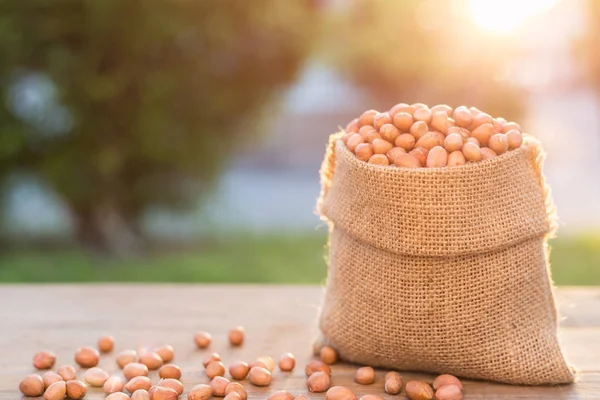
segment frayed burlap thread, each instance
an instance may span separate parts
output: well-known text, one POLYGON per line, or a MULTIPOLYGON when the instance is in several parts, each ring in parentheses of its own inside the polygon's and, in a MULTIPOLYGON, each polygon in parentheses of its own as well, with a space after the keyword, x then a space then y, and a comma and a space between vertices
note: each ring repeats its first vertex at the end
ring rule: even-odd
POLYGON ((548 268, 546 239, 554 230, 554 209, 541 172, 543 153, 538 142, 528 137, 523 147, 492 159, 459 167, 426 169, 393 168, 370 165, 355 158, 336 135, 332 136, 321 171, 322 192, 316 210, 330 225, 328 278, 319 324, 323 342, 336 347, 342 359, 356 363, 396 369, 454 374, 461 377, 529 385, 573 383, 573 371, 565 362, 557 338, 557 316, 548 268))

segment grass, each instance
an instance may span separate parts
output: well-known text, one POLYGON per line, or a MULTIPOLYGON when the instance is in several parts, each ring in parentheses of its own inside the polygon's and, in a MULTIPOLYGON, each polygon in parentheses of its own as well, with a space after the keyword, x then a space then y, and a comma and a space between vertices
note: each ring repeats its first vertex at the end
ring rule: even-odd
MULTIPOLYGON (((326 275, 324 256, 325 235, 315 233, 303 235, 239 236, 202 245, 193 250, 162 252, 138 259, 96 259, 78 250, 49 252, 15 251, 0 255, 0 282, 180 282, 184 283, 201 282, 288 283, 311 284, 322 283, 326 275)), ((551 261, 554 281, 559 285, 600 285, 600 236, 588 235, 576 237, 556 239, 552 241, 551 261)))

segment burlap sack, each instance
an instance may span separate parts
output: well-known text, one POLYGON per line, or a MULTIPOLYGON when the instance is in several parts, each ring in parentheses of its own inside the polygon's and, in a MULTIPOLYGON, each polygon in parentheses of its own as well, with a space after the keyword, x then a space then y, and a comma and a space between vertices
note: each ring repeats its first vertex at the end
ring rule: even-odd
POLYGON ((557 340, 557 316, 548 268, 546 239, 553 229, 553 207, 541 173, 542 153, 539 143, 528 137, 524 147, 489 160, 453 168, 401 169, 371 165, 358 160, 334 134, 331 139, 321 171, 322 191, 316 210, 330 225, 329 270, 326 291, 319 321, 321 336, 317 343, 331 345, 338 350, 341 358, 351 362, 395 369, 453 374, 462 377, 528 385, 572 383, 575 375, 565 362, 557 340))

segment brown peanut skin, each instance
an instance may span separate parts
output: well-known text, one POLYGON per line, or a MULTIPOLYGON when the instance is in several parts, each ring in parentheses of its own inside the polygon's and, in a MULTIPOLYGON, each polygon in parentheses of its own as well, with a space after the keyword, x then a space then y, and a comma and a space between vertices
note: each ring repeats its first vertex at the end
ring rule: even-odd
POLYGON ((462 390, 457 385, 451 384, 447 384, 449 385, 444 385, 439 387, 436 391, 435 396, 436 400, 462 400, 462 390))
POLYGON ((213 393, 213 390, 211 386, 204 384, 201 384, 194 386, 188 394, 188 400, 209 400, 213 393))
POLYGON ((310 392, 317 393, 325 392, 330 388, 331 384, 331 378, 326 372, 320 371, 312 374, 308 377, 307 382, 307 386, 310 392))
POLYGON ((37 369, 41 370, 48 369, 52 368, 54 365, 56 360, 56 356, 53 352, 47 351, 40 351, 34 355, 33 360, 33 366, 37 369))
POLYGON ((66 396, 70 399, 78 400, 84 398, 87 393, 87 385, 81 381, 75 380, 71 380, 66 382, 66 396))
POLYGON ((44 400, 61 400, 65 398, 66 392, 66 383, 63 381, 57 381, 50 385, 45 391, 43 396, 44 400))
POLYGON ((375 373, 373 368, 369 366, 365 367, 362 367, 358 369, 357 370, 354 378, 355 382, 360 384, 363 385, 369 385, 373 383, 375 379, 375 373))
POLYGON ((341 386, 334 386, 329 389, 326 394, 326 400, 356 400, 356 395, 349 389, 345 387, 341 386))
POLYGON ((462 384, 458 378, 452 375, 448 374, 442 374, 435 378, 432 385, 434 389, 435 390, 436 390, 440 387, 446 385, 455 385, 459 387, 462 391, 462 384))
POLYGON ((45 390, 43 379, 40 375, 36 374, 31 374, 24 378, 20 383, 19 388, 22 393, 27 396, 34 397, 41 396, 44 392, 44 388, 45 390))
POLYGON ((390 371, 385 375, 384 386, 384 390, 389 394, 395 395, 401 392, 402 386, 402 378, 399 373, 394 371, 390 371))
POLYGON ((408 381, 405 389, 407 397, 411 400, 432 400, 434 396, 434 392, 430 385, 425 382, 417 381, 408 381))
POLYGON ((284 390, 280 390, 271 394, 268 398, 268 400, 293 400, 295 399, 294 395, 284 390))

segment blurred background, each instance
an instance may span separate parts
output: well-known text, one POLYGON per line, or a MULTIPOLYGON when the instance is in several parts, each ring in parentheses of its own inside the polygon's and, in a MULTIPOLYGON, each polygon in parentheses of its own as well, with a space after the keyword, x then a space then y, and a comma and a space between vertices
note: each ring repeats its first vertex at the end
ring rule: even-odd
POLYGON ((520 123, 524 130, 542 139, 548 154, 545 169, 559 211, 560 227, 551 255, 553 278, 558 285, 600 284, 600 1, 594 0, 252 0, 173 0, 169 1, 115 0, 6 0, 0 6, 0 282, 102 281, 320 283, 327 276, 324 257, 327 229, 312 212, 320 189, 318 173, 328 135, 368 108, 386 110, 398 102, 465 104, 520 123))

